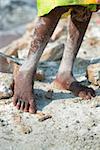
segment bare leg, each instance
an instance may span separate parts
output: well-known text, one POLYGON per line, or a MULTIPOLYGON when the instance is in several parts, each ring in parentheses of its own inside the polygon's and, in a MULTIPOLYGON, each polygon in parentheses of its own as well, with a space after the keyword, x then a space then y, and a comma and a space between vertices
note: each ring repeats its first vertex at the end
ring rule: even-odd
MULTIPOLYGON (((95 93, 93 89, 86 87, 82 85, 78 82, 76 80, 73 75, 72 69, 73 71, 73 66, 75 59, 80 47, 83 40, 83 38, 90 20, 91 16, 91 12, 87 11, 86 10, 86 14, 81 15, 83 16, 78 16, 77 14, 79 9, 76 8, 76 10, 73 10, 69 23, 68 32, 68 37, 65 49, 61 63, 59 69, 58 73, 55 80, 52 84, 52 86, 57 87, 59 87, 61 89, 65 89, 69 90, 73 92, 75 96, 78 96, 82 98, 83 99, 91 99, 91 97, 95 96, 95 93)), ((80 14, 82 14, 81 11, 80 14)))
POLYGON ((32 92, 33 88, 33 84, 32 84, 34 79, 33 78, 33 74, 35 74, 35 70, 36 72, 38 62, 42 54, 44 49, 48 42, 59 20, 62 14, 63 13, 64 13, 66 9, 59 7, 61 8, 56 8, 49 13, 48 15, 38 18, 34 31, 33 38, 31 43, 31 47, 30 50, 29 55, 26 61, 21 67, 18 74, 17 75, 15 80, 14 91, 13 104, 19 109, 26 112, 35 113, 36 111, 36 106, 34 96, 32 92))

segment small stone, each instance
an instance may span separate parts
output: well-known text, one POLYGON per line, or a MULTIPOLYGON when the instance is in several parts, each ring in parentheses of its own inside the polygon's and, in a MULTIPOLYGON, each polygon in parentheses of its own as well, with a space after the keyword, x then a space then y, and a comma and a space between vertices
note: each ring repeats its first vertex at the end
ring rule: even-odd
POLYGON ((82 53, 87 54, 87 52, 85 51, 82 53))
POLYGON ((0 118, 0 122, 4 123, 3 122, 5 121, 1 119, 0 118))
POLYGON ((20 129, 21 132, 25 134, 30 134, 32 131, 32 127, 30 126, 22 125, 20 129))
POLYGON ((77 119, 76 123, 80 123, 79 119, 78 121, 77 119))
POLYGON ((88 132, 89 131, 92 129, 88 128, 88 132))
POLYGON ((51 119, 53 117, 50 115, 45 115, 38 119, 39 122, 42 122, 48 119, 51 119))
POLYGON ((45 94, 45 98, 50 99, 52 99, 53 94, 53 90, 47 90, 49 91, 45 94))
POLYGON ((43 81, 45 79, 45 75, 43 71, 41 70, 37 70, 35 77, 36 80, 43 81))
POLYGON ((79 100, 76 99, 72 102, 77 103, 78 103, 79 100))
POLYGON ((93 122, 92 127, 96 126, 96 123, 94 123, 93 122))
POLYGON ((100 104, 98 104, 95 106, 96 108, 100 107, 100 104))
POLYGON ((84 141, 86 141, 86 138, 83 138, 84 141))
POLYGON ((4 127, 9 125, 8 122, 4 121, 5 120, 0 119, 0 124, 3 128, 4 127))
POLYGON ((94 136, 90 136, 91 140, 94 140, 94 136))
POLYGON ((66 125, 66 129, 67 128, 70 126, 66 125))

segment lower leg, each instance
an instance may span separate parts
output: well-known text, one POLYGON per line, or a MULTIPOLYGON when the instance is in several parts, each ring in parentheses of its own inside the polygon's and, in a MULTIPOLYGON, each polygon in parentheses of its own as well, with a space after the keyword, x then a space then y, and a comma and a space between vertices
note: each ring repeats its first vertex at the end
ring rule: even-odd
POLYGON ((34 113, 36 112, 36 108, 35 101, 32 91, 33 74, 34 74, 37 68, 37 65, 40 58, 42 54, 44 49, 48 42, 59 20, 62 14, 65 10, 66 9, 57 8, 53 10, 49 13, 49 14, 43 17, 38 18, 34 31, 34 33, 32 39, 31 45, 28 58, 27 59, 23 65, 21 67, 18 74, 17 75, 15 81, 14 89, 14 93, 13 102, 15 106, 19 109, 23 110, 24 111, 29 111, 30 113, 34 113), (60 9, 62 10, 59 10, 60 9))
MULTIPOLYGON (((75 94, 74 95, 82 97, 84 99, 91 99, 92 96, 95 96, 95 92, 90 88, 83 86, 78 82, 76 80, 73 75, 72 69, 73 71, 73 66, 75 59, 80 47, 83 40, 84 35, 86 31, 88 25, 91 17, 91 12, 88 12, 89 17, 88 15, 85 22, 82 21, 82 22, 76 19, 75 14, 73 9, 69 23, 68 30, 68 37, 65 49, 61 63, 60 67, 59 68, 58 75, 57 73, 56 79, 53 83, 53 86, 56 86, 60 88, 61 89, 66 89, 71 91, 75 94)), ((81 18, 80 18, 81 20, 83 19, 81 18)))

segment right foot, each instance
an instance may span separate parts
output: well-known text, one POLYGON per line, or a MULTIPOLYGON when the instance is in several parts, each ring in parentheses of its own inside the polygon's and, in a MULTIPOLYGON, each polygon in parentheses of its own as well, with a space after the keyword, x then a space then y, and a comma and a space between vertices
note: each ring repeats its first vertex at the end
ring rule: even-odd
POLYGON ((25 112, 34 113, 36 113, 36 105, 33 93, 32 92, 32 88, 33 90, 32 85, 33 87, 32 80, 32 76, 29 74, 25 74, 28 72, 23 73, 25 72, 19 72, 17 76, 16 77, 14 85, 14 91, 13 102, 14 106, 18 107, 16 108, 25 112))
POLYGON ((82 98, 83 99, 91 99, 91 98, 96 96, 95 93, 95 91, 91 88, 87 87, 83 85, 79 82, 77 81, 71 76, 62 81, 63 77, 62 79, 63 74, 62 76, 56 78, 51 85, 51 87, 52 87, 62 90, 68 90, 72 92, 75 96, 78 96, 82 98))

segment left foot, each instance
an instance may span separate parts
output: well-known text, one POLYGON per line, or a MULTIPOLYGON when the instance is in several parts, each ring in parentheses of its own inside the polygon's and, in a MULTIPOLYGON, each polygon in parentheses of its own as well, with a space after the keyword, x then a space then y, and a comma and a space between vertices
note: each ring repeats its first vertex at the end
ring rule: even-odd
POLYGON ((56 78, 51 85, 52 87, 62 90, 68 90, 72 92, 75 96, 78 96, 82 98, 83 99, 87 99, 87 100, 92 98, 93 97, 97 96, 95 95, 95 91, 91 88, 89 88, 83 85, 79 82, 77 81, 72 77, 67 78, 66 80, 62 80, 62 77, 56 77, 56 78))
POLYGON ((23 110, 21 111, 32 113, 36 113, 36 103, 34 98, 35 96, 33 94, 33 87, 32 80, 32 76, 31 74, 27 74, 27 72, 20 72, 20 70, 16 77, 14 87, 14 92, 13 101, 14 107, 15 105, 18 110, 23 110))

